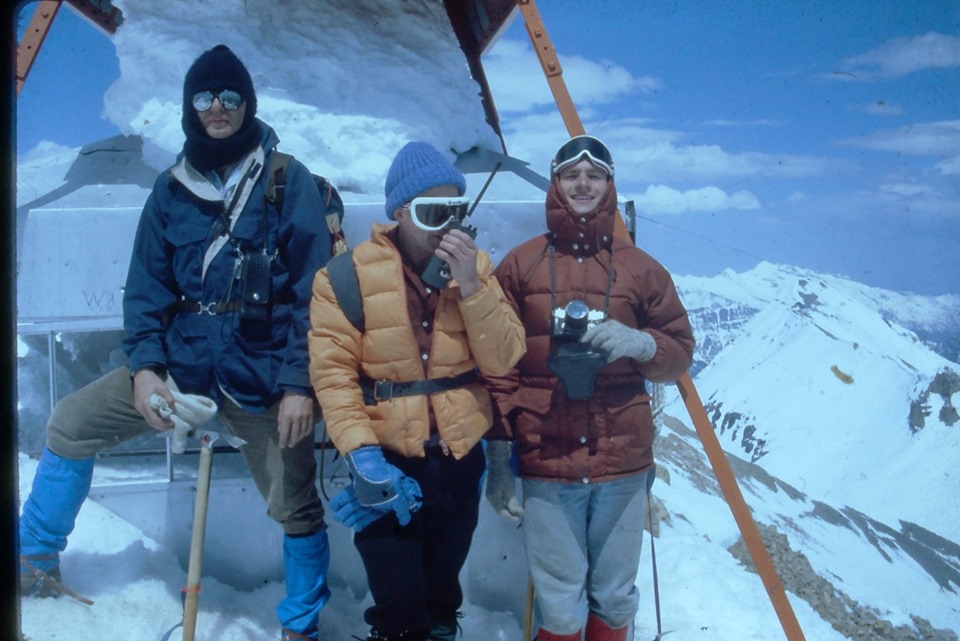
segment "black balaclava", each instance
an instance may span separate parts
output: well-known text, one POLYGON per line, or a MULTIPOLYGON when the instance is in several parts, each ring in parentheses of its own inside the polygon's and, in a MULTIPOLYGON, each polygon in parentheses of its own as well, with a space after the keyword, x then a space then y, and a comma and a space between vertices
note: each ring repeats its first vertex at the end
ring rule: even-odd
POLYGON ((220 44, 198 56, 187 72, 184 82, 182 127, 186 137, 184 152, 187 158, 196 169, 203 172, 232 164, 242 158, 260 141, 260 129, 255 118, 257 103, 251 76, 243 64, 226 45, 220 44), (218 92, 226 88, 239 92, 246 104, 246 114, 238 131, 226 139, 213 139, 207 134, 192 103, 193 96, 200 91, 218 92))

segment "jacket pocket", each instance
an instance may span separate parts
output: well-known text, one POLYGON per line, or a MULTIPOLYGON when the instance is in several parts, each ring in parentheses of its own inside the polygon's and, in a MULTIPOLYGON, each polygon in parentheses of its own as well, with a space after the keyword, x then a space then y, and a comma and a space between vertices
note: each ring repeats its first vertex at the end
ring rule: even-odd
POLYGON ((525 410, 529 410, 542 415, 546 415, 551 408, 553 395, 553 390, 527 387, 522 389, 516 394, 514 398, 516 406, 525 410))
POLYGON ((285 337, 271 337, 266 340, 252 341, 235 332, 233 336, 234 349, 227 350, 233 354, 225 354, 224 367, 228 386, 243 396, 253 398, 269 396, 275 393, 280 371, 283 365, 285 351, 285 337))
MULTIPOLYGON (((164 231, 164 239, 173 249, 173 272, 183 290, 187 289, 192 284, 182 282, 185 277, 195 273, 199 278, 199 266, 203 264, 203 259, 206 248, 207 230, 197 224, 191 225, 170 225, 164 231)), ((199 280, 193 285, 199 288, 199 280)))

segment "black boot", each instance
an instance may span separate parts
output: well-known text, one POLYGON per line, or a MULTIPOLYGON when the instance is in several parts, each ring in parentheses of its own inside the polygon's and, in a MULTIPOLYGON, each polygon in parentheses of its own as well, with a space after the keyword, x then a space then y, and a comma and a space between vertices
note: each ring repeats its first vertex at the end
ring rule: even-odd
POLYGON ((459 626, 455 620, 451 622, 447 622, 434 624, 429 634, 428 641, 455 641, 459 630, 459 626))
POLYGON ((452 619, 434 622, 431 628, 427 641, 454 641, 461 630, 458 621, 463 615, 461 612, 456 612, 452 619))
POLYGON ((373 628, 371 628, 366 641, 429 641, 430 637, 427 636, 428 632, 415 632, 406 630, 400 633, 388 635, 380 632, 373 628))

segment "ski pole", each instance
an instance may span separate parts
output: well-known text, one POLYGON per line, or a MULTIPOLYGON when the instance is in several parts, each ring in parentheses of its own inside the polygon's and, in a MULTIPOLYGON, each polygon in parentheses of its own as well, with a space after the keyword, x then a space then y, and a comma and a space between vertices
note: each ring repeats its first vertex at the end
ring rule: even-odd
POLYGON ((533 610, 534 604, 534 588, 532 582, 532 578, 529 574, 528 578, 526 594, 526 601, 523 626, 523 641, 531 641, 532 635, 533 610))

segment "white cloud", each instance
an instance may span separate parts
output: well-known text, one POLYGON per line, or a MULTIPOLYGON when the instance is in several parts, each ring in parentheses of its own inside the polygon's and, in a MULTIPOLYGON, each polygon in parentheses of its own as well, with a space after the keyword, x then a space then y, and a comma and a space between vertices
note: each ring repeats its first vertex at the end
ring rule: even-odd
POLYGON ((936 168, 944 175, 960 175, 960 156, 956 156, 936 164, 936 168))
MULTIPOLYGON (((639 190, 652 183, 699 185, 716 181, 743 180, 756 177, 807 178, 849 170, 849 163, 839 160, 809 156, 755 152, 731 154, 718 145, 684 145, 685 133, 649 127, 649 121, 633 118, 620 119, 608 118, 600 122, 590 119, 590 110, 582 113, 585 130, 603 140, 612 152, 616 165, 619 190, 639 190)), ((529 161, 532 169, 545 174, 551 157, 563 139, 558 133, 564 130, 560 115, 554 112, 548 115, 530 115, 511 120, 505 130, 510 155, 529 161)))
POLYGON ((915 183, 892 183, 879 186, 880 191, 884 193, 908 197, 931 193, 931 187, 915 183))
POLYGON ((899 77, 927 69, 956 67, 960 65, 960 37, 931 32, 921 36, 896 38, 862 54, 849 58, 841 63, 840 69, 829 76, 838 79, 847 79, 854 78, 864 80, 882 77, 899 77))
POLYGON ((761 208, 760 202, 753 193, 743 190, 728 194, 718 187, 710 186, 682 191, 663 185, 650 185, 644 193, 634 198, 639 210, 649 214, 677 214, 695 212, 713 212, 729 210, 752 210, 761 208))
MULTIPOLYGON (((554 99, 535 54, 529 43, 518 40, 505 39, 498 42, 491 52, 484 57, 484 65, 499 112, 522 112, 544 107, 554 107, 554 99)), ((608 103, 635 92, 648 92, 660 86, 659 80, 649 77, 637 77, 621 66, 607 60, 593 61, 577 56, 559 56, 564 81, 578 107, 608 103)))
POLYGON ((784 122, 768 119, 760 119, 740 121, 725 119, 715 119, 704 123, 704 125, 722 127, 760 127, 779 126, 784 122))
MULTIPOLYGON (((839 217, 849 214, 868 212, 873 219, 880 220, 890 217, 895 220, 905 217, 917 219, 933 216, 955 219, 959 216, 955 189, 905 182, 900 183, 892 182, 880 184, 867 188, 819 195, 812 197, 805 203, 805 207, 810 210, 834 212, 839 217)), ((916 242, 916 238, 909 241, 916 242)))
POLYGON ((74 148, 68 147, 52 141, 44 140, 25 153, 19 155, 17 164, 30 162, 36 159, 47 159, 53 155, 74 154, 78 151, 74 148))
POLYGON ((877 100, 866 104, 855 106, 854 109, 871 115, 884 116, 893 116, 900 115, 903 111, 903 106, 896 104, 891 104, 884 100, 877 100))
POLYGON ((949 156, 960 154, 960 120, 919 123, 896 129, 880 131, 869 135, 845 140, 843 144, 861 148, 924 156, 949 156))
POLYGON ((731 154, 718 145, 694 145, 680 146, 670 142, 662 142, 646 146, 622 145, 617 164, 647 182, 656 181, 672 182, 685 181, 701 182, 708 180, 739 178, 772 177, 802 178, 822 175, 827 172, 841 170, 847 165, 839 161, 808 156, 786 154, 782 155, 754 152, 731 154))

